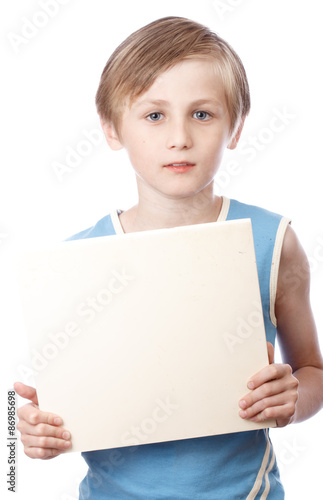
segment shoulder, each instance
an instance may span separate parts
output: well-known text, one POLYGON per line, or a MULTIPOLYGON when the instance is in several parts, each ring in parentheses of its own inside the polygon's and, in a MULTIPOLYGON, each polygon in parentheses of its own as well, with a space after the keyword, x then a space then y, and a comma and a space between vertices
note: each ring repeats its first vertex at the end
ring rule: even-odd
POLYGON ((289 225, 286 230, 282 250, 282 260, 284 259, 287 263, 291 263, 296 260, 302 258, 306 259, 305 251, 302 247, 298 238, 293 228, 289 225))
POLYGON ((64 241, 69 241, 81 239, 92 238, 96 237, 112 235, 116 234, 113 222, 114 216, 114 212, 116 213, 118 211, 114 211, 100 219, 96 224, 69 237, 64 241))
POLYGON ((285 232, 290 222, 289 218, 282 215, 259 206, 243 203, 237 200, 231 199, 228 211, 227 220, 246 218, 250 218, 252 225, 253 233, 256 247, 259 245, 268 245, 272 250, 275 246, 277 252, 280 252, 281 247, 285 232))
POLYGON ((273 222, 277 224, 279 223, 283 216, 275 212, 269 210, 262 207, 250 204, 244 203, 234 199, 230 199, 229 207, 228 212, 228 218, 246 217, 250 217, 253 221, 258 222, 273 222))

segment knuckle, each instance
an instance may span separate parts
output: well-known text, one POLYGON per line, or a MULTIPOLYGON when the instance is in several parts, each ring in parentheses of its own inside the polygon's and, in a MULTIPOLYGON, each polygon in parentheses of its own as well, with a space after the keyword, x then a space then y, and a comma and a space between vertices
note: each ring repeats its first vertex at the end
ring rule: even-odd
POLYGON ((289 403, 291 404, 287 405, 287 416, 290 417, 294 415, 295 411, 295 405, 293 403, 289 403))
POLYGON ((42 423, 41 423, 36 426, 36 431, 37 435, 42 436, 44 436, 46 433, 46 424, 42 423))
POLYGON ((272 415, 272 411, 271 408, 268 408, 264 409, 264 410, 262 414, 264 419, 265 420, 270 418, 274 415, 272 415))
POLYGON ((272 379, 276 379, 277 378, 279 373, 278 366, 276 364, 272 364, 271 366, 270 364, 272 379))
POLYGON ((29 420, 32 425, 36 425, 38 422, 38 412, 35 411, 31 413, 29 417, 29 420))
POLYGON ((299 396, 298 390, 294 388, 292 388, 286 392, 288 392, 288 398, 291 404, 293 404, 293 406, 295 406, 299 396))
POLYGON ((295 377, 293 375, 292 382, 292 386, 293 388, 298 389, 299 384, 299 380, 295 377))
POLYGON ((263 401, 258 401, 252 408, 252 413, 254 416, 258 415, 264 410, 264 406, 263 401))
POLYGON ((52 445, 53 451, 57 452, 59 449, 60 451, 65 449, 65 440, 58 439, 54 439, 54 443, 52 445))
POLYGON ((46 446, 48 443, 48 438, 44 436, 40 436, 42 437, 39 437, 39 444, 40 448, 46 448, 46 446))
POLYGON ((287 374, 291 376, 293 372, 292 367, 288 364, 286 364, 286 372, 289 373, 287 374))
POLYGON ((292 391, 291 396, 293 404, 295 405, 298 399, 299 395, 298 396, 298 391, 292 391))
POLYGON ((42 459, 46 458, 47 454, 48 456, 48 451, 44 448, 37 448, 36 453, 36 457, 42 459))
POLYGON ((266 398, 264 399, 260 402, 260 407, 261 411, 266 412, 269 408, 269 400, 266 398))
POLYGON ((264 384, 262 388, 263 392, 263 394, 265 398, 271 395, 271 388, 269 384, 264 384))

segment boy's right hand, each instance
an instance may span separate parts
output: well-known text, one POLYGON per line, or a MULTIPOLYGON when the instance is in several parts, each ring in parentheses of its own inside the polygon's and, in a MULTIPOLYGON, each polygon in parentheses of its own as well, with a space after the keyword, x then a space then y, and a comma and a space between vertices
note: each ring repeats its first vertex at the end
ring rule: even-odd
POLYGON ((14 389, 18 395, 32 402, 18 408, 17 414, 19 418, 19 422, 17 428, 21 434, 21 440, 24 446, 24 451, 27 456, 31 458, 50 459, 55 457, 67 450, 71 446, 70 437, 70 433, 60 426, 63 424, 62 419, 53 413, 47 413, 39 410, 37 393, 35 389, 20 382, 14 383, 14 389))

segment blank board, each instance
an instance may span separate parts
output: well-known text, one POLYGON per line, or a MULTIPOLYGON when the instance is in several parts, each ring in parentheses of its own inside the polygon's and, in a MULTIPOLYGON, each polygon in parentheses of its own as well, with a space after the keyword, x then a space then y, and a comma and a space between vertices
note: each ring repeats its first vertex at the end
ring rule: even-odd
POLYGON ((268 364, 266 342, 251 223, 249 219, 203 224, 64 242, 48 248, 22 252, 17 257, 18 279, 37 390, 41 409, 59 414, 72 435, 72 451, 85 451, 137 445, 257 429, 276 425, 271 421, 258 424, 239 418, 238 400, 248 392, 247 383, 250 377, 268 364))

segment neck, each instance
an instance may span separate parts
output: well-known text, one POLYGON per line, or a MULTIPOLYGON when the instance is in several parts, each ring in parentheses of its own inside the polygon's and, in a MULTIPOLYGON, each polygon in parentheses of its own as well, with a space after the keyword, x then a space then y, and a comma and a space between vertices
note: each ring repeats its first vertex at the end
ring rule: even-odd
POLYGON ((197 224, 211 222, 215 222, 218 218, 222 205, 222 199, 213 193, 213 182, 198 193, 192 196, 178 199, 168 198, 158 193, 152 193, 143 189, 138 190, 139 198, 138 204, 121 214, 120 221, 125 232, 133 232, 197 224))

